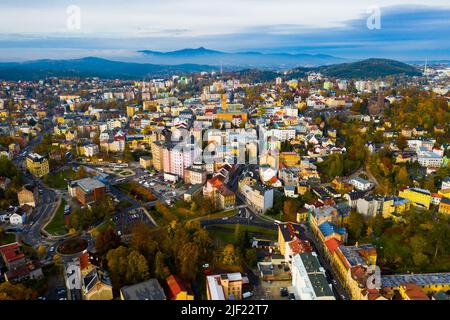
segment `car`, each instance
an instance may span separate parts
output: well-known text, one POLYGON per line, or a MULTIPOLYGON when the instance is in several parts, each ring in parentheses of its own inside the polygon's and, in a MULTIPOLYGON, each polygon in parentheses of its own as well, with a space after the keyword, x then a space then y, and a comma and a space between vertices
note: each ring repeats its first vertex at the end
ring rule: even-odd
POLYGON ((291 300, 296 300, 295 297, 296 296, 292 293, 290 293, 288 297, 290 301, 291 300))
POLYGON ((288 289, 284 287, 280 288, 280 293, 281 297, 288 297, 289 295, 288 289))
POLYGON ((228 220, 228 217, 225 217, 221 219, 224 221, 228 220))

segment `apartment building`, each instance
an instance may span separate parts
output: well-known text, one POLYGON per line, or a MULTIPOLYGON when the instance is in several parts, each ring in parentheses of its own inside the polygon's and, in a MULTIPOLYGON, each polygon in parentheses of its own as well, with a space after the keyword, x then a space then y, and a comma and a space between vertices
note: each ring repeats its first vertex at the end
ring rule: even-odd
POLYGON ((206 287, 207 285, 207 296, 208 300, 242 300, 242 288, 244 284, 248 284, 249 282, 247 277, 243 277, 240 273, 229 273, 227 274, 215 275, 207 276, 206 287))
POLYGON ((399 192, 399 197, 401 197, 409 200, 415 206, 424 208, 429 209, 431 204, 431 193, 427 190, 416 188, 410 188, 399 192))
POLYGON ((41 178, 45 176, 49 173, 49 162, 47 158, 36 153, 31 153, 27 155, 26 161, 26 165, 29 172, 35 176, 39 178, 41 178))
POLYGON ((258 212, 263 213, 269 209, 273 207, 274 195, 274 189, 260 184, 254 179, 249 177, 247 177, 239 181, 239 192, 243 197, 245 202, 258 212))

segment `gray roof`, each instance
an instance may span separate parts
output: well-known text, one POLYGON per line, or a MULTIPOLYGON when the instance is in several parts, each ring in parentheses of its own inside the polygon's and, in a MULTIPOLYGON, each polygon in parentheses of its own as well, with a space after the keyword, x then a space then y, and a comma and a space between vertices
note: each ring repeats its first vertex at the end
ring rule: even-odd
POLYGON ((166 300, 165 294, 159 282, 155 279, 150 279, 150 280, 133 285, 129 286, 123 286, 120 290, 123 296, 124 300, 166 300))
POLYGON ((382 287, 396 287, 402 284, 410 283, 414 283, 420 286, 450 284, 450 273, 432 273, 428 274, 410 274, 396 275, 382 276, 382 287))

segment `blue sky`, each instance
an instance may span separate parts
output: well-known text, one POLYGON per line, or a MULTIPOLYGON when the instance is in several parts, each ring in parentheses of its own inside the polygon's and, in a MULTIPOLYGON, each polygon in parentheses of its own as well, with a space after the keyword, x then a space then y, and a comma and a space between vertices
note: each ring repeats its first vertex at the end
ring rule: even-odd
POLYGON ((252 51, 327 54, 350 58, 384 57, 402 60, 439 59, 450 59, 450 1, 428 0, 426 6, 420 5, 424 1, 386 0, 347 0, 343 6, 341 2, 330 0, 305 1, 301 0, 191 0, 187 1, 171 0, 100 0, 96 1, 78 0, 2 0, 0 4, 0 60, 6 61, 42 58, 70 58, 95 55, 110 58, 136 56, 135 51, 143 49, 166 51, 198 46, 227 51, 252 51), (80 29, 67 29, 67 7, 76 4, 80 9, 80 29), (379 6, 381 15, 381 28, 373 30, 367 28, 367 19, 372 12, 370 6, 379 6))

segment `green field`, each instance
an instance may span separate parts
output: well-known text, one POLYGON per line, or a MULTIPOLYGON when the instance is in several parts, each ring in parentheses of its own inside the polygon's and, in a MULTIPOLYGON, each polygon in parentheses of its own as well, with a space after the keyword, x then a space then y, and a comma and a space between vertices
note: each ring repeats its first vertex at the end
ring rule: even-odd
MULTIPOLYGON (((223 225, 216 225, 208 226, 207 229, 211 237, 218 242, 219 245, 224 245, 230 243, 234 243, 236 240, 236 236, 235 231, 237 225, 225 224, 223 225)), ((240 230, 244 231, 248 231, 251 238, 261 238, 271 240, 276 240, 277 236, 277 231, 256 226, 240 225, 240 230)))
POLYGON ((15 234, 2 234, 0 238, 0 245, 3 245, 15 242, 15 234))
POLYGON ((67 232, 64 222, 64 208, 67 203, 63 198, 58 209, 53 218, 50 222, 45 228, 46 231, 52 235, 57 236, 61 235, 65 235, 67 232))
POLYGON ((71 168, 66 170, 55 174, 50 174, 46 176, 44 180, 47 186, 54 189, 63 189, 67 188, 67 183, 66 179, 70 181, 74 177, 75 173, 71 168))

